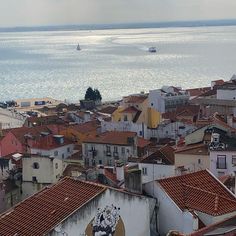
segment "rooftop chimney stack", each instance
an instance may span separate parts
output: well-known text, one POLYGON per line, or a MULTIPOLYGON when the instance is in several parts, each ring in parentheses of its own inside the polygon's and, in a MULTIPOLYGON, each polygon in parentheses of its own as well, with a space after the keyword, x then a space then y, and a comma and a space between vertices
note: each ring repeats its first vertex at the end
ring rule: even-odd
POLYGON ((116 162, 116 176, 117 180, 122 181, 124 180, 124 166, 123 162, 116 162))

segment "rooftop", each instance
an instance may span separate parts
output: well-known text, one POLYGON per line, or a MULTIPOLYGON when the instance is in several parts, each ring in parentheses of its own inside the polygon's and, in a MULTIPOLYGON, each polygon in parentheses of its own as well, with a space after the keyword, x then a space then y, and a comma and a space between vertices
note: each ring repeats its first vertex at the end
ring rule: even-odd
POLYGON ((67 177, 63 179, 56 184, 44 189, 25 200, 0 216, 0 235, 5 236, 22 235, 20 236, 44 235, 48 234, 53 228, 68 217, 72 213, 77 210, 107 189, 105 186, 90 183, 76 180, 67 177))
POLYGON ((181 210, 190 209, 198 211, 214 216, 222 215, 236 211, 236 197, 207 170, 203 170, 194 173, 173 177, 168 178, 157 181, 163 189, 169 196, 177 205, 181 210))
POLYGON ((135 132, 110 131, 109 132, 105 132, 99 135, 87 137, 84 141, 84 143, 95 143, 102 144, 121 145, 126 145, 124 146, 134 145, 131 143, 129 143, 129 138, 134 138, 137 136, 135 132))

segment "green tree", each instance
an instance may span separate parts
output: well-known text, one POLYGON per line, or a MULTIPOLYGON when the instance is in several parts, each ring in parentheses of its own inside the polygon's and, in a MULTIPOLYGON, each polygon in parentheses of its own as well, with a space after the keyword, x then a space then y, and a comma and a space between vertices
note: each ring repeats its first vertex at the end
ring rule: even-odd
POLYGON ((90 86, 86 91, 85 96, 85 100, 94 100, 92 101, 102 100, 102 97, 98 89, 92 89, 90 86))
POLYGON ((95 93, 96 100, 102 100, 102 97, 99 90, 98 89, 94 89, 94 93, 95 93))
POLYGON ((95 96, 94 91, 90 86, 86 91, 85 98, 85 100, 95 100, 95 96))

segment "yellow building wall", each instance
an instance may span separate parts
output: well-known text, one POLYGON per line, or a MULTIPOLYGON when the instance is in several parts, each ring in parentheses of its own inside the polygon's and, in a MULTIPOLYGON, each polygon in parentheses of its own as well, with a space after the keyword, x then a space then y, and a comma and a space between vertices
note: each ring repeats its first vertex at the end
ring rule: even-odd
POLYGON ((112 120, 113 122, 117 122, 121 121, 122 115, 123 114, 119 112, 121 111, 125 108, 121 107, 118 107, 112 114, 112 116, 111 114, 112 120))
POLYGON ((160 124, 161 120, 161 113, 152 108, 148 108, 148 121, 147 126, 150 128, 155 128, 160 124))

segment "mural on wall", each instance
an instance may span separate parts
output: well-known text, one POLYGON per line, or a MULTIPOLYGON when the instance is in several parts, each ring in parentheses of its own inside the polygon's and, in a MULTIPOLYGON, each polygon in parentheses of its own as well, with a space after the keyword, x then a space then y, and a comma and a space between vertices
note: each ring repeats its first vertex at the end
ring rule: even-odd
POLYGON ((113 205, 109 206, 106 206, 104 209, 98 208, 97 212, 94 218, 87 227, 85 233, 86 236, 125 236, 125 233, 124 224, 120 216, 120 209, 113 205))

